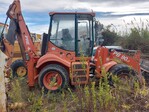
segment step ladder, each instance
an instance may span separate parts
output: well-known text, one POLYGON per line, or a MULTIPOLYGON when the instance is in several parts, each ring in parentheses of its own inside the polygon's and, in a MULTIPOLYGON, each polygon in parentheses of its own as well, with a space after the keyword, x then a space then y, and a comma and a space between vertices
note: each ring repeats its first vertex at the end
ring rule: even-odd
POLYGON ((71 84, 74 85, 79 85, 88 84, 89 78, 89 63, 85 62, 74 62, 72 63, 71 72, 71 84))

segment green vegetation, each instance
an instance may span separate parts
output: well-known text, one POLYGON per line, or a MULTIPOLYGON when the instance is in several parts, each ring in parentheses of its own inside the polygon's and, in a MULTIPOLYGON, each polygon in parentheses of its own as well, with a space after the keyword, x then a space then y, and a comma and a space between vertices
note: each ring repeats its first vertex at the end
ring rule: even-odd
POLYGON ((135 111, 149 111, 149 90, 145 85, 145 84, 141 87, 140 87, 138 82, 134 82, 134 86, 132 87, 127 83, 125 84, 120 81, 117 77, 114 77, 115 88, 108 85, 108 82, 106 74, 104 78, 100 80, 98 85, 94 82, 93 82, 89 85, 80 86, 76 86, 76 89, 72 90, 73 89, 69 88, 68 89, 58 93, 50 93, 44 94, 43 90, 41 90, 37 87, 36 87, 31 91, 29 91, 28 87, 24 85, 26 85, 26 79, 14 79, 10 82, 11 86, 9 91, 8 94, 8 110, 13 112, 21 112, 19 111, 28 112, 69 112, 99 112, 99 111, 103 112, 126 111, 130 112, 135 111))
POLYGON ((103 46, 107 46, 116 45, 118 44, 118 40, 121 38, 122 38, 118 33, 113 30, 114 31, 109 30, 111 29, 109 28, 113 26, 109 26, 105 28, 104 29, 102 33, 104 41, 103 44, 103 46))
POLYGON ((144 24, 144 22, 140 20, 140 23, 136 24, 132 21, 131 24, 133 26, 130 30, 130 33, 125 33, 127 34, 123 36, 125 37, 121 40, 120 38, 120 44, 123 45, 124 48, 137 50, 137 49, 141 50, 142 53, 149 53, 149 26, 144 24))
POLYGON ((135 17, 134 20, 129 23, 130 24, 126 23, 125 24, 125 31, 117 31, 116 27, 112 24, 113 25, 108 25, 107 27, 103 29, 102 34, 105 41, 104 41, 103 45, 119 45, 123 47, 124 48, 134 50, 141 50, 141 52, 145 54, 147 53, 148 55, 149 51, 149 22, 148 20, 144 21, 140 20, 140 23, 137 23, 135 17), (132 26, 131 27, 131 28, 128 27, 132 26))

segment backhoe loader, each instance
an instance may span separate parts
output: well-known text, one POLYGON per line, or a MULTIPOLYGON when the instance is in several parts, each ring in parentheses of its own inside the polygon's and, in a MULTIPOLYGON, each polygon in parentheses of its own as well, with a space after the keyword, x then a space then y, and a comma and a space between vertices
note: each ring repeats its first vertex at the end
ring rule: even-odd
POLYGON ((23 60, 26 64, 28 80, 29 87, 34 87, 35 84, 38 83, 40 87, 47 91, 49 90, 53 92, 58 91, 61 89, 66 88, 70 85, 84 85, 90 83, 90 75, 94 76, 97 79, 104 77, 103 70, 107 73, 112 73, 113 75, 117 75, 121 78, 128 78, 136 75, 141 82, 141 77, 140 56, 140 51, 120 49, 120 50, 109 49, 103 46, 99 46, 97 49, 93 61, 91 58, 93 53, 94 41, 94 36, 95 12, 49 12, 50 18, 50 22, 48 34, 43 33, 41 45, 41 50, 40 54, 36 52, 36 49, 31 38, 29 31, 23 17, 20 4, 20 0, 14 0, 10 6, 6 14, 10 20, 9 28, 6 37, 3 36, 1 40, 1 50, 4 52, 9 51, 10 54, 14 51, 11 49, 14 45, 14 41, 17 39, 19 43, 22 56, 23 60), (126 52, 130 52, 135 54, 133 56, 129 56, 124 53, 126 52))

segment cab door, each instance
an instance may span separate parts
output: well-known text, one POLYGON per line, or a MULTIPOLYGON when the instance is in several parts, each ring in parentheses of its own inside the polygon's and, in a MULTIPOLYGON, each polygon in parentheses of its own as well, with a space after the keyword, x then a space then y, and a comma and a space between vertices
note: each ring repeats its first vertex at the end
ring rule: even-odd
POLYGON ((77 27, 78 31, 77 35, 78 39, 78 42, 77 40, 78 44, 77 44, 78 46, 78 50, 77 55, 78 57, 82 56, 86 57, 90 57, 92 52, 91 53, 92 45, 92 17, 89 15, 79 15, 77 19, 78 27, 77 25, 78 29, 77 27))

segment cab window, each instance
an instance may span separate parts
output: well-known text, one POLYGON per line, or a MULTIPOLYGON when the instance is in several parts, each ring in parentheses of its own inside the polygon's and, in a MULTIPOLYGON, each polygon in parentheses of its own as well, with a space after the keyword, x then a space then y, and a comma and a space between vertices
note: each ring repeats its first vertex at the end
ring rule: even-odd
POLYGON ((70 15, 69 13, 69 15, 65 14, 61 15, 62 14, 56 14, 58 15, 53 15, 52 21, 52 25, 51 34, 50 41, 58 47, 63 48, 61 49, 73 51, 75 50, 75 17, 74 15, 70 15))

